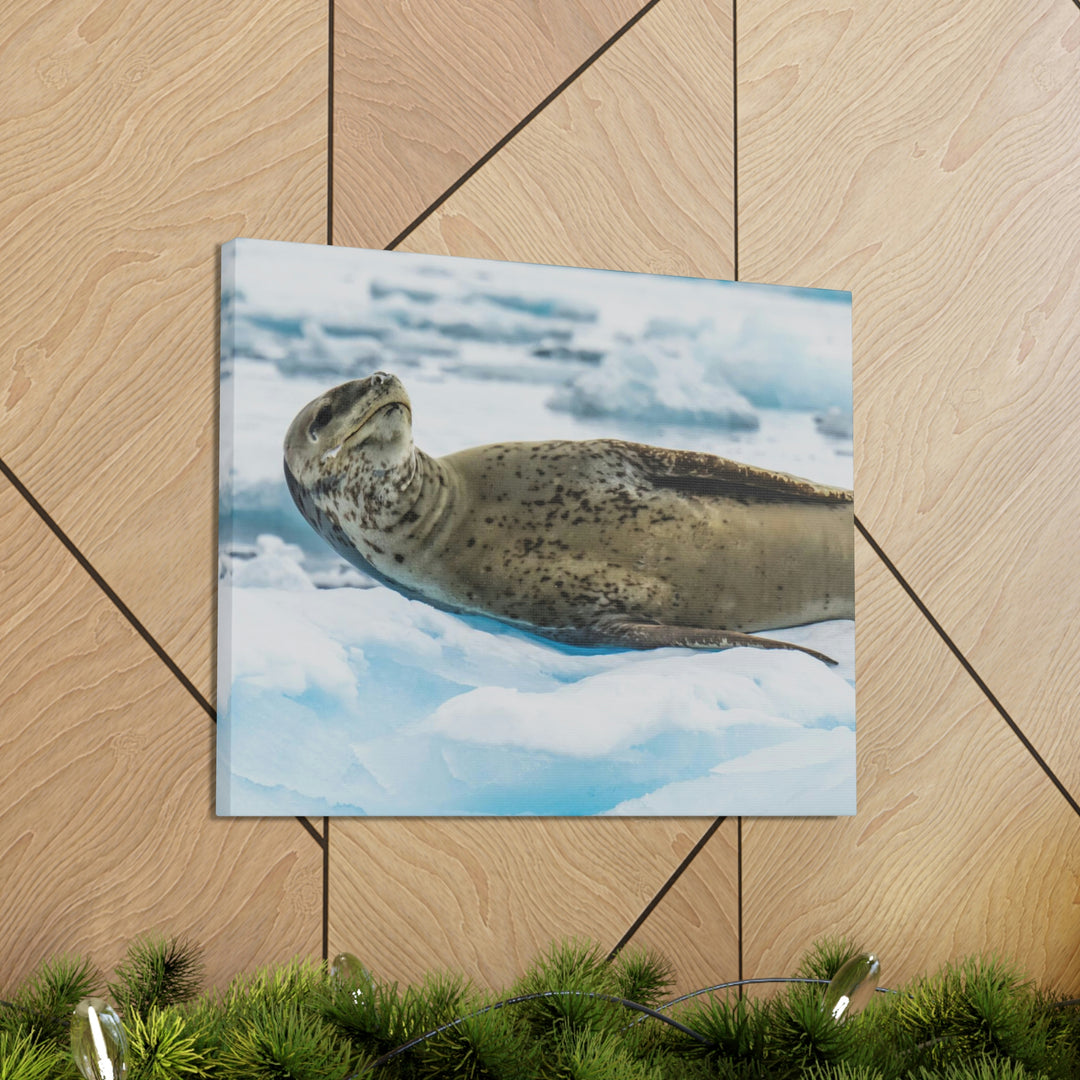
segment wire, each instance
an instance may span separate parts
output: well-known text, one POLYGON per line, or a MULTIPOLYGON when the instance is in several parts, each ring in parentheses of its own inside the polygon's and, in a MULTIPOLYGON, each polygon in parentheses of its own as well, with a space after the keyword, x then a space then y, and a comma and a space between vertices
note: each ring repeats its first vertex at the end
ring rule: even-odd
POLYGON ((763 978, 744 979, 718 984, 693 991, 664 1004, 659 1008, 667 1009, 702 994, 754 984, 786 983, 827 985, 830 980, 798 977, 761 977, 763 978))
MULTIPOLYGON (((372 1070, 433 1037, 466 1021, 494 1010, 532 1000, 564 996, 575 996, 611 1002, 652 1017, 681 1031, 705 1046, 716 1047, 715 1043, 700 1033, 650 1007, 620 997, 582 991, 544 991, 506 999, 449 1022, 416 1037, 382 1055, 362 1071, 372 1070)), ((353 1080, 360 1072, 349 1075, 345 1080, 353 1080)))
MULTIPOLYGON (((804 977, 760 977, 762 978, 745 979, 728 982, 707 987, 686 994, 662 1005, 659 1009, 666 1009, 705 993, 755 984, 775 984, 779 983, 792 984, 829 985, 830 980, 804 977)), ((874 988, 876 993, 901 993, 889 988, 879 986, 874 988)))

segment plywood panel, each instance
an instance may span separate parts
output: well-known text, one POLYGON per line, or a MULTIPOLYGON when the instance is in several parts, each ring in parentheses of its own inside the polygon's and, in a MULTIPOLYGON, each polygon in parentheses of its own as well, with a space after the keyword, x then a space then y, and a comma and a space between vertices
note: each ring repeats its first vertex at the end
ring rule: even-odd
POLYGON ((475 0, 466 6, 423 0, 372 3, 361 0, 338 0, 334 10, 334 242, 356 246, 384 247, 456 181, 646 5, 641 0, 551 0, 541 5, 529 0, 475 0))
POLYGON ((904 6, 810 0, 746 0, 739 5, 739 256, 743 278, 853 290, 856 373, 856 497, 860 517, 1075 796, 1080 798, 1080 718, 1074 688, 1080 672, 1080 592, 1069 584, 1080 490, 1068 479, 1080 473, 1080 443, 1074 435, 1080 399, 1080 142, 1080 10, 1059 0, 1029 4, 952 2, 904 6))
POLYGON ((667 0, 652 10, 401 244, 403 250, 723 278, 733 275, 731 9, 729 3, 667 0))
MULTIPOLYGON (((738 820, 731 818, 725 820, 660 900, 626 947, 655 949, 672 963, 675 981, 670 993, 675 996, 739 977, 738 820)), ((672 854, 681 862, 688 855, 699 838, 700 819, 689 819, 671 841, 672 854)))
MULTIPOLYGON (((616 944, 710 823, 707 819, 475 819, 439 820, 352 819, 332 823, 329 952, 352 951, 379 977, 409 982, 432 970, 460 970, 481 986, 506 988, 551 941, 585 937, 608 951, 616 944)), ((733 874, 729 868, 715 890, 722 897, 733 874)), ((724 928, 711 926, 708 940, 722 940, 724 928)), ((733 853, 729 847, 717 850, 720 865, 733 853)), ((693 943, 683 941, 679 957, 685 957, 693 943)), ((715 916, 715 902, 706 909, 704 917, 715 916)), ((719 946, 730 952, 730 939, 719 946)))
POLYGON ((4 477, 0 476, 0 748, 5 777, 0 812, 0 938, 0 986, 10 988, 42 960, 60 953, 86 954, 108 973, 133 937, 153 930, 187 935, 204 946, 208 983, 220 985, 235 973, 298 956, 320 955, 322 851, 296 821, 217 820, 213 815, 213 724, 4 477))
POLYGON ((884 985, 895 985, 960 956, 992 951, 1017 960, 1033 978, 1068 990, 1080 983, 1080 943, 1076 915, 1080 894, 1080 822, 880 562, 860 542, 858 550, 858 812, 855 817, 822 820, 758 819, 743 822, 744 964, 747 977, 791 974, 809 946, 823 935, 847 935, 882 957, 884 985))
POLYGON ((327 10, 322 0, 164 5, 146 0, 108 0, 96 5, 63 0, 53 4, 9 7, 0 30, 0 145, 0 229, 4 255, 0 273, 0 454, 205 694, 212 696, 212 636, 216 538, 217 244, 237 235, 316 241, 325 238, 327 10))

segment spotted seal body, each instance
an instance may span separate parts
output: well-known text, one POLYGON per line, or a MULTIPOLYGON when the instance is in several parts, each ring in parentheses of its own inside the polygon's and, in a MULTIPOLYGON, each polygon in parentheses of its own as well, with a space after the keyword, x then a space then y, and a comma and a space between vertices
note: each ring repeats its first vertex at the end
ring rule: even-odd
POLYGON ((398 591, 450 611, 486 615, 562 642, 586 646, 723 648, 742 645, 810 650, 752 635, 757 631, 854 616, 852 493, 708 455, 611 440, 497 443, 433 459, 413 445, 409 397, 396 376, 378 373, 334 388, 308 404, 294 419, 285 439, 285 471, 291 494, 305 519, 347 560, 398 591))

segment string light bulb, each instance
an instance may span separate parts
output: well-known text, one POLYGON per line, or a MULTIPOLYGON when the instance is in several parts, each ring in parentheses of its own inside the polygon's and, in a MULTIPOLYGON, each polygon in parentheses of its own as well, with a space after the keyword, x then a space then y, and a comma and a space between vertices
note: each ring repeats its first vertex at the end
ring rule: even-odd
POLYGON ((125 1080, 127 1075, 126 1052, 126 1039, 120 1017, 106 1000, 89 996, 79 1001, 71 1017, 71 1045, 75 1063, 85 1080, 125 1080))
POLYGON ((837 1021, 843 1020, 858 1012, 872 998, 881 970, 881 964, 874 954, 862 953, 850 959, 841 966, 827 986, 823 999, 822 1009, 837 1021))

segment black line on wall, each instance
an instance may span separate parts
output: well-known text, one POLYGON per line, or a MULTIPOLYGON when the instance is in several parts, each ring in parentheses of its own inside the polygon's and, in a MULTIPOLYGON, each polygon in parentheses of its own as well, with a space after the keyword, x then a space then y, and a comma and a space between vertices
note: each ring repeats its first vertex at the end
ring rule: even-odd
POLYGON ((334 0, 328 0, 328 46, 327 103, 327 226, 326 241, 327 245, 333 245, 333 183, 334 161, 334 78, 335 74, 334 29, 334 17, 335 5, 334 0))
MULTIPOLYGON (((213 722, 217 722, 216 711, 113 589, 4 461, 0 458, 0 470, 35 512, 135 630, 207 714, 213 722)), ((321 845, 322 839, 304 818, 297 818, 321 845)))
POLYGON ((1080 806, 1036 749, 975 669, 896 567, 856 515, 855 524, 859 531, 933 628, 952 652, 961 665, 994 707, 1028 752, 1076 813, 1080 816, 1080 806))
POLYGON ((330 817, 323 817, 323 835, 321 839, 323 854, 322 896, 322 957, 324 961, 328 960, 329 921, 329 894, 330 840, 329 835, 330 817))
POLYGON ((324 838, 306 817, 298 816, 297 819, 305 829, 315 840, 321 847, 324 846, 324 838))
POLYGON ((613 960, 626 945, 675 883, 726 818, 718 817, 710 826, 690 851, 611 951, 607 957, 609 961, 613 960))
POLYGON ((736 0, 732 0, 732 49, 733 129, 733 164, 732 185, 733 207, 733 280, 739 281, 739 236, 738 227, 739 223, 738 156, 738 87, 737 64, 737 19, 736 14, 737 4, 736 0))
POLYGON ((103 592, 209 716, 216 723, 216 711, 112 588, 1 458, 0 470, 103 592))
MULTIPOLYGON (((740 815, 737 819, 737 895, 738 899, 737 922, 738 952, 738 978, 741 982, 744 978, 743 918, 743 819, 740 815)), ((743 991, 740 987, 740 997, 743 991)))
POLYGON ((661 0, 650 0, 634 16, 608 39, 490 149, 468 169, 409 225, 386 245, 386 250, 394 249, 442 205, 549 105, 649 12, 661 0))

